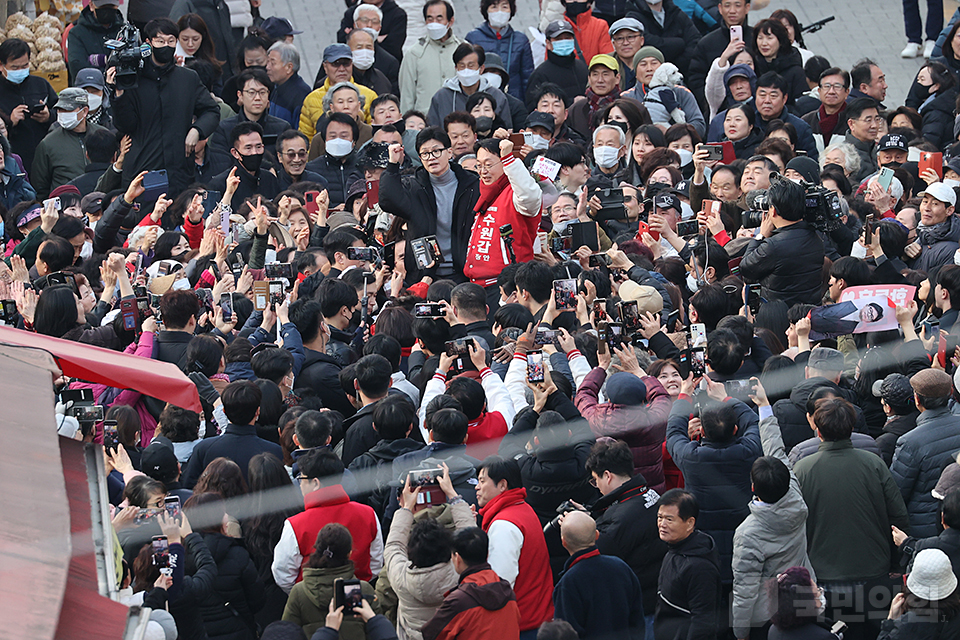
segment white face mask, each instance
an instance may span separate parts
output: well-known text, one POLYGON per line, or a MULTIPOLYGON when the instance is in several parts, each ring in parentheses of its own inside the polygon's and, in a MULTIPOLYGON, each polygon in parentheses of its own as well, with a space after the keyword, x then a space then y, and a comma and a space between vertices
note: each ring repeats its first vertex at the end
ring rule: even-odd
POLYGON ((511 16, 509 11, 493 11, 488 13, 488 21, 491 27, 498 29, 505 27, 510 22, 511 16))
POLYGON ((695 213, 692 208, 688 203, 681 201, 681 220, 687 220, 695 217, 695 213))
POLYGON ((470 87, 476 85, 479 81, 482 73, 477 69, 462 69, 457 71, 457 75, 460 83, 463 87, 470 87))
POLYGON ((95 111, 101 107, 103 98, 99 95, 93 94, 88 93, 88 106, 91 112, 95 111))
POLYGON ((58 111, 58 122, 63 129, 70 130, 75 128, 80 124, 79 112, 70 112, 58 111))
POLYGON ((681 166, 686 166, 690 164, 692 160, 693 153, 689 150, 680 148, 681 149, 674 149, 680 158, 681 166))
POLYGON ((375 54, 374 50, 366 49, 361 49, 352 51, 353 63, 355 67, 361 70, 366 70, 373 66, 375 58, 375 54))
POLYGON ((553 229, 558 235, 562 235, 566 230, 569 224, 576 220, 568 220, 561 222, 557 223, 553 223, 553 229))
POLYGON ((544 150, 549 149, 550 141, 546 139, 539 135, 534 134, 534 135, 530 137, 529 144, 534 150, 544 150))
POLYGON ((686 279, 686 283, 687 287, 692 293, 697 291, 699 287, 699 284, 696 278, 694 278, 692 274, 687 274, 686 279))
POLYGON ((426 29, 429 37, 433 40, 439 40, 446 36, 449 30, 449 26, 435 22, 426 24, 426 29))
POLYGON ((502 80, 499 74, 492 72, 486 72, 481 75, 481 77, 487 80, 489 84, 495 88, 500 89, 502 80))
POLYGON ((942 183, 951 188, 955 188, 960 187, 960 180, 958 180, 943 178, 942 183))
POLYGON ((858 242, 855 242, 852 247, 851 252, 851 256, 856 258, 860 258, 862 259, 866 258, 866 248, 858 242))
POLYGON ((595 162, 602 168, 608 169, 616 166, 619 160, 620 152, 619 148, 607 146, 601 146, 599 147, 595 147, 593 151, 595 162))
POLYGON ((325 141, 325 151, 332 156, 339 158, 347 155, 352 151, 353 147, 352 142, 341 138, 336 138, 325 141))

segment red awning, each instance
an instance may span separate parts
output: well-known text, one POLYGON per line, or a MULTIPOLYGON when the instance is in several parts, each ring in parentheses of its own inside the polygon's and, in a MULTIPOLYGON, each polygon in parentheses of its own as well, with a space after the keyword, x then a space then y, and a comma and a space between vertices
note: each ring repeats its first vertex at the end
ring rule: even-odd
POLYGON ((40 349, 51 354, 65 376, 77 378, 88 382, 104 384, 123 389, 132 389, 183 408, 201 413, 202 409, 196 386, 176 365, 155 360, 149 360, 120 352, 7 327, 0 326, 0 343, 40 349))

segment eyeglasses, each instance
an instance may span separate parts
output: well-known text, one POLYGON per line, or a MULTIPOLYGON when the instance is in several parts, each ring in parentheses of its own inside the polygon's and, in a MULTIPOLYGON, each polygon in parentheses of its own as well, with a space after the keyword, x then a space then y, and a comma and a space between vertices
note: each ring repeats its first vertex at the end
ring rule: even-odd
POLYGON ((496 165, 498 164, 494 163, 487 163, 483 164, 478 164, 477 166, 478 172, 483 173, 491 172, 496 165))
POLYGON ((433 149, 434 150, 421 151, 419 154, 420 158, 424 160, 436 159, 440 158, 447 149, 445 146, 441 148, 433 149))
POLYGON ((878 116, 871 116, 863 117, 858 120, 866 124, 874 124, 874 123, 878 124, 883 121, 882 117, 878 116))
POLYGON ((588 481, 590 485, 594 488, 598 488, 598 482, 596 477, 592 476, 588 481))
POLYGON ((295 477, 295 479, 299 482, 303 482, 301 481, 306 480, 310 479, 306 476, 307 475, 301 474, 295 477))
POLYGON ((612 40, 614 44, 622 44, 632 42, 638 38, 639 38, 639 34, 634 34, 614 37, 612 40))
POLYGON ((571 213, 575 214, 577 210, 578 209, 574 206, 569 205, 556 210, 559 212, 564 213, 571 213))
POLYGON ((352 58, 348 59, 343 59, 337 60, 326 63, 332 66, 337 67, 346 67, 352 65, 352 58))
POLYGON ((285 151, 283 155, 288 159, 291 160, 298 158, 307 158, 308 154, 307 150, 301 150, 293 151, 295 150, 285 151))
POLYGON ((824 83, 820 85, 821 89, 828 91, 835 91, 839 92, 844 90, 848 87, 840 83, 824 83))
POLYGON ((269 92, 266 88, 261 90, 243 90, 244 94, 251 97, 255 97, 264 98, 268 96, 269 92))

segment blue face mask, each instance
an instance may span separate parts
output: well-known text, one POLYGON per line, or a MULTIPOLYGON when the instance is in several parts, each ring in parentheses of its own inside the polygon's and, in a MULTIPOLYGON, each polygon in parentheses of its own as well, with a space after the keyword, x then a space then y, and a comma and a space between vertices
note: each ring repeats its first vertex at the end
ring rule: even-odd
POLYGON ((29 69, 23 69, 21 70, 7 70, 6 76, 9 81, 15 84, 20 84, 27 79, 30 73, 29 69))
POLYGON ((553 51, 556 55, 563 56, 569 56, 573 54, 575 49, 575 42, 572 38, 568 40, 559 40, 553 42, 553 51))

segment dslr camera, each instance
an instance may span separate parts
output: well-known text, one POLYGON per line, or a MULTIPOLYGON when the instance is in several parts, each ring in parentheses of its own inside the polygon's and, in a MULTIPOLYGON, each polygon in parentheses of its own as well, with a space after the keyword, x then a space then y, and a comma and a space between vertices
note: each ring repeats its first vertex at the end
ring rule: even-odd
POLYGON ((581 511, 588 514, 587 510, 577 507, 572 501, 568 500, 562 503, 557 507, 556 511, 558 515, 545 525, 543 529, 544 534, 546 535, 555 528, 559 533, 560 521, 563 515, 573 511, 581 511))
POLYGON ((106 64, 107 68, 113 67, 117 69, 115 80, 116 89, 124 90, 137 88, 139 72, 143 66, 143 60, 151 55, 151 47, 145 43, 141 43, 139 30, 130 23, 125 23, 118 32, 117 37, 104 42, 104 47, 110 51, 106 64))

